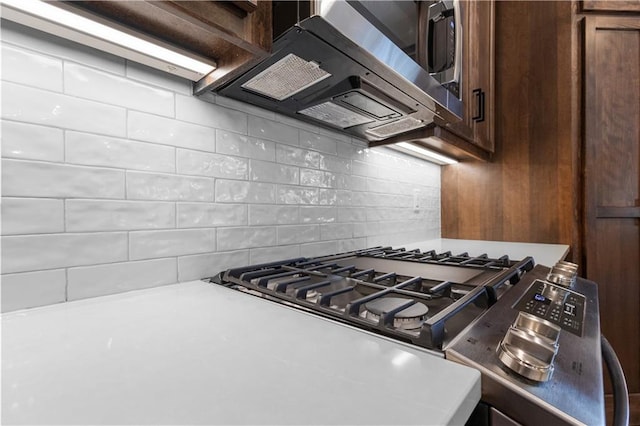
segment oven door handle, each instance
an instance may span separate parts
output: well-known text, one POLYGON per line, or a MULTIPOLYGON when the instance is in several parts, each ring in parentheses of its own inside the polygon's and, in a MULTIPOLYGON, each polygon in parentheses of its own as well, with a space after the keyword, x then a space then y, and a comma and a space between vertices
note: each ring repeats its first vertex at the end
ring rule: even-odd
POLYGON ((613 426, 625 426, 629 425, 629 397, 628 390, 623 370, 614 350, 606 338, 601 334, 601 346, 602 356, 610 376, 613 389, 613 399, 614 405, 613 422, 613 426))

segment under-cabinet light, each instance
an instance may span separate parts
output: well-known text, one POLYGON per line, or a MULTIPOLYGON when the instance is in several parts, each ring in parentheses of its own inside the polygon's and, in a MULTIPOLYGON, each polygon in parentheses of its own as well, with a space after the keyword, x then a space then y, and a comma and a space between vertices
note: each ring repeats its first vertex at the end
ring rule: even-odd
POLYGON ((455 164, 459 161, 446 156, 414 144, 406 142, 401 142, 396 144, 388 145, 384 145, 390 148, 415 156, 422 158, 435 163, 443 165, 448 164, 455 164))
POLYGON ((61 8, 39 0, 0 0, 2 7, 2 17, 41 30, 66 38, 139 62, 197 81, 217 68, 214 63, 206 63, 117 29, 61 8))

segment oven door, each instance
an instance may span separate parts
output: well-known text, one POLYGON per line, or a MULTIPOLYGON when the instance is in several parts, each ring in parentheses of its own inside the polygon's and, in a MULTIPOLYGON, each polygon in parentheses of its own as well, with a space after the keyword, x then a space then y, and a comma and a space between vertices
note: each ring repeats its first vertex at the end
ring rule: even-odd
POLYGON ((462 65, 462 38, 463 28, 460 4, 458 0, 442 0, 436 2, 424 1, 418 2, 418 29, 416 58, 421 67, 425 69, 437 80, 450 91, 459 97, 459 90, 462 65))

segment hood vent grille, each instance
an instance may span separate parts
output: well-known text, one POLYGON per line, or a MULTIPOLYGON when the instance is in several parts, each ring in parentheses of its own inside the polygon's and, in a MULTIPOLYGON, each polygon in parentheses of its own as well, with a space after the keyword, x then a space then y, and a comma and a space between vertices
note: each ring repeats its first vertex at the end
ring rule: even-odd
POLYGON ((279 101, 286 99, 331 76, 331 74, 321 69, 317 63, 312 61, 307 61, 293 54, 288 54, 277 62, 248 81, 240 87, 279 101))
POLYGON ((355 112, 332 102, 325 102, 299 111, 299 113, 306 115, 320 121, 325 122, 344 129, 350 127, 365 124, 374 121, 370 118, 355 112))
POLYGON ((377 138, 385 138, 389 137, 422 127, 426 124, 421 120, 416 119, 412 117, 406 117, 399 120, 376 127, 368 129, 364 132, 377 138))

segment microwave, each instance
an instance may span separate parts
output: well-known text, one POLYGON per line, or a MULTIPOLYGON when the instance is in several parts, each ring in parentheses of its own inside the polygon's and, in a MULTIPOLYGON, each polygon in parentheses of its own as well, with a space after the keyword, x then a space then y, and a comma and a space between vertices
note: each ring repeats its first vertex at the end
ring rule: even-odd
POLYGON ((461 8, 458 0, 422 1, 408 1, 398 0, 392 1, 350 0, 346 2, 355 9, 380 31, 390 39, 421 67, 445 87, 459 98, 460 94, 460 80, 462 63, 462 29, 461 8))

